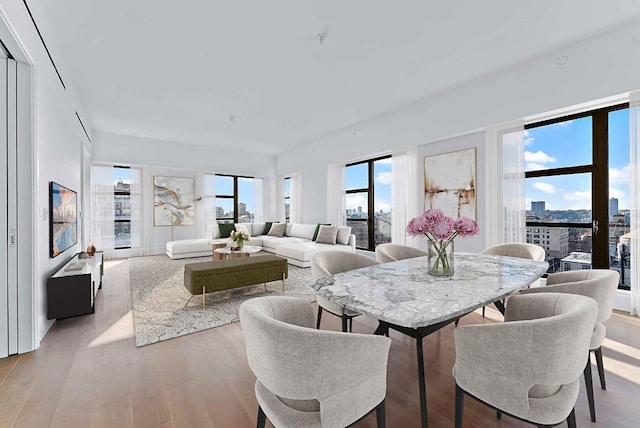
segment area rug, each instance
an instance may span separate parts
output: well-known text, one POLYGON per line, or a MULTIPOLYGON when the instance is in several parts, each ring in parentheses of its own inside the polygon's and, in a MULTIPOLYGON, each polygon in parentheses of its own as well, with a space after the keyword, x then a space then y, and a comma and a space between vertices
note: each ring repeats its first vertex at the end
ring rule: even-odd
POLYGON ((310 270, 289 265, 289 277, 286 281, 285 293, 282 292, 282 281, 267 282, 267 292, 263 284, 230 290, 206 294, 206 305, 203 310, 201 295, 193 296, 186 290, 183 284, 184 264, 211 261, 211 257, 207 257, 172 260, 165 255, 145 257, 129 258, 129 270, 136 346, 142 346, 239 321, 239 306, 244 301, 256 296, 285 295, 303 298, 309 301, 315 301, 315 294, 310 286, 312 279, 310 270))

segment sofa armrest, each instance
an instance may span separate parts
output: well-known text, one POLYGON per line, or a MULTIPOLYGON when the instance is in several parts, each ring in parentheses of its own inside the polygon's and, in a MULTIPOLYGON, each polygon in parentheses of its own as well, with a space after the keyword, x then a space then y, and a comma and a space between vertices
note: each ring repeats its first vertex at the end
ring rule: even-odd
POLYGON ((348 245, 352 247, 354 252, 356 249, 356 238, 355 234, 351 234, 349 238, 348 245))

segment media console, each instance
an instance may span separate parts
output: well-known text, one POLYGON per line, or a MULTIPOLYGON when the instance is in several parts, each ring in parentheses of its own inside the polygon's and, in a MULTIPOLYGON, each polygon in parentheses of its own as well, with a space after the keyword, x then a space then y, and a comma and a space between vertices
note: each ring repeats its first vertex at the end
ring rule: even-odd
POLYGON ((85 253, 78 253, 53 274, 47 281, 47 319, 58 319, 94 313, 95 309, 95 299, 98 289, 102 289, 103 263, 103 252, 96 252, 93 256, 89 256, 85 253))

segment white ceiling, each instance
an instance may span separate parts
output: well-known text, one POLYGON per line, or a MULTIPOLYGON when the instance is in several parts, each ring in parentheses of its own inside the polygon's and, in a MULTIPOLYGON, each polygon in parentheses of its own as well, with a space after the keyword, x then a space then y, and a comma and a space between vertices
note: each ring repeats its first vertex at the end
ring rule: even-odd
POLYGON ((531 1, 501 0, 438 2, 359 0, 344 1, 314 0, 227 1, 87 0, 30 0, 31 9, 54 58, 63 63, 66 76, 72 78, 93 130, 196 144, 245 149, 273 155, 340 129, 354 127, 361 122, 468 81, 482 79, 483 75, 530 61, 545 53, 597 35, 640 17, 640 1, 620 0, 545 0, 531 1), (324 42, 316 35, 327 32, 324 42))

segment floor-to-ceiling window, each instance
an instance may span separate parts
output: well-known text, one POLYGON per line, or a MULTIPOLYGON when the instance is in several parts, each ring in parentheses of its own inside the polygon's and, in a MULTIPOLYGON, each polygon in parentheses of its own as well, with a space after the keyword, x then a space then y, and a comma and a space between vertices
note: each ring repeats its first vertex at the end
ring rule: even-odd
POLYGON ((219 223, 252 223, 254 218, 255 186, 253 177, 216 174, 214 182, 215 190, 215 209, 216 221, 219 223))
POLYGON ((356 236, 356 244, 358 249, 374 250, 377 244, 391 242, 391 170, 392 164, 390 156, 386 156, 346 165, 345 170, 345 179, 346 195, 345 202, 347 225, 352 227, 352 231, 356 236))
POLYGON ((525 156, 527 211, 527 242, 535 243, 545 248, 552 272, 559 271, 596 268, 608 268, 620 271, 620 287, 629 288, 629 228, 630 224, 629 163, 629 118, 627 105, 618 105, 528 125, 525 132, 525 156))
POLYGON ((290 222, 290 218, 291 196, 291 178, 287 176, 284 180, 284 194, 285 222, 288 223, 290 222))

